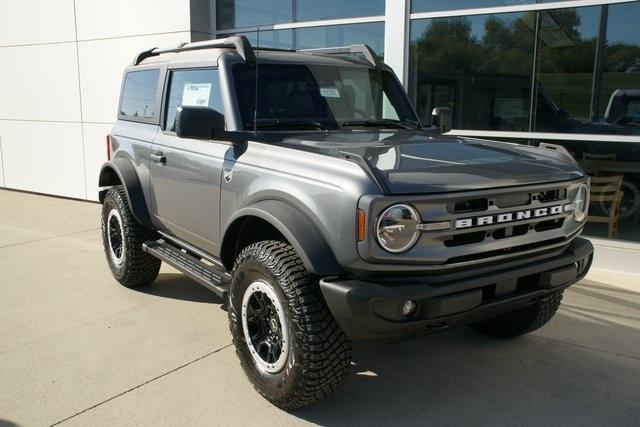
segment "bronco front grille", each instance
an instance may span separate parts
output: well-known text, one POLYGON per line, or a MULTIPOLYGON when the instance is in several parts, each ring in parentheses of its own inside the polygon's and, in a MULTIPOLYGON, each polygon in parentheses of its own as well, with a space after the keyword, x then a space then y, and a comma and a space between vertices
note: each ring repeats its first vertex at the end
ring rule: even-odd
MULTIPOLYGON (((391 254, 380 247, 375 238, 367 239, 358 245, 359 252, 366 261, 422 265, 450 265, 480 262, 492 259, 509 259, 533 253, 553 252, 579 234, 583 224, 573 220, 572 203, 578 188, 585 180, 576 181, 453 193, 444 193, 419 196, 374 196, 366 198, 359 208, 371 213, 369 218, 377 218, 380 213, 389 206, 396 203, 405 203, 414 206, 418 212, 423 226, 419 239, 411 249, 399 254, 391 254), (440 225, 431 229, 427 227, 430 223, 440 225)), ((371 235, 375 235, 375 220, 371 220, 371 235)))
MULTIPOLYGON (((442 244, 447 248, 457 248, 457 253, 451 255, 445 262, 449 264, 489 258, 496 256, 521 252, 553 245, 563 241, 566 236, 557 237, 550 236, 548 232, 563 228, 567 214, 562 207, 562 211, 554 215, 535 217, 501 223, 497 220, 490 224, 479 225, 474 221, 473 227, 451 230, 441 236, 442 244)), ((453 214, 455 225, 460 218, 480 218, 487 215, 497 219, 504 214, 512 214, 516 212, 535 212, 535 210, 552 206, 563 206, 569 203, 567 198, 568 190, 565 186, 560 188, 536 188, 529 191, 518 191, 501 194, 491 194, 484 197, 477 197, 461 200, 453 200, 447 204, 447 210, 453 214)))

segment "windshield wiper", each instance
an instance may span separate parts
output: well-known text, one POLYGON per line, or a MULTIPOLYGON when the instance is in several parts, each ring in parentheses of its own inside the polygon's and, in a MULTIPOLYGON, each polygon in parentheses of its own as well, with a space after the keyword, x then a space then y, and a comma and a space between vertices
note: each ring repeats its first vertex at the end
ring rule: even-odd
POLYGON ((297 128, 295 129, 304 128, 311 128, 319 130, 328 130, 327 126, 326 126, 319 122, 301 120, 297 120, 265 119, 259 119, 257 124, 258 128, 297 128))
POLYGON ((346 121, 341 124, 342 127, 355 127, 359 126, 366 127, 387 127, 392 126, 404 129, 417 129, 419 125, 415 122, 411 121, 403 121, 392 119, 379 119, 377 120, 356 120, 346 121))

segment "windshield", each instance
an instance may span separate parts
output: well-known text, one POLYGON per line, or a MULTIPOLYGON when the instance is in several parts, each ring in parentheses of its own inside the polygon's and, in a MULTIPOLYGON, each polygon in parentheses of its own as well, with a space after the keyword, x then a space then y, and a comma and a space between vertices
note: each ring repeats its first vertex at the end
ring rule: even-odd
MULTIPOLYGON (((369 127, 417 128, 417 119, 401 87, 388 71, 358 67, 294 64, 259 64, 257 124, 259 130, 324 129, 335 129, 360 126, 369 127)), ((240 63, 234 66, 233 73, 244 130, 252 130, 254 126, 255 91, 255 64, 240 63)))
POLYGON ((624 94, 612 97, 606 121, 610 123, 633 125, 637 126, 640 125, 640 95, 629 95, 622 93, 624 94))

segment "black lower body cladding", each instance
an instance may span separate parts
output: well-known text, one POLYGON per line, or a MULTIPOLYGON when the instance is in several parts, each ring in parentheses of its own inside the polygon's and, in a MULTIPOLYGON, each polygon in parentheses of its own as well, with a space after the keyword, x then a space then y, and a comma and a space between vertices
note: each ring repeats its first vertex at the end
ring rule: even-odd
POLYGON ((472 269, 465 278, 432 286, 424 283, 410 284, 410 277, 399 278, 393 282, 376 283, 375 279, 366 281, 347 278, 325 278, 320 281, 321 290, 333 315, 349 339, 356 341, 369 340, 393 340, 417 336, 459 325, 475 323, 535 304, 561 291, 584 277, 590 268, 593 254, 593 247, 590 241, 582 238, 575 238, 561 255, 542 261, 502 270, 497 264, 495 271, 489 274, 477 275, 472 269), (408 301, 407 306, 414 309, 403 311, 403 306, 408 301))

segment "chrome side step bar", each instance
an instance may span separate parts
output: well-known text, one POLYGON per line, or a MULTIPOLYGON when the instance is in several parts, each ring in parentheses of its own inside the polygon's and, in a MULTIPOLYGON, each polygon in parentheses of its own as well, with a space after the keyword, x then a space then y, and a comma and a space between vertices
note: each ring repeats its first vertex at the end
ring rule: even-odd
POLYGON ((215 293, 220 297, 226 298, 228 292, 231 275, 221 267, 216 265, 211 265, 203 260, 199 255, 191 253, 162 239, 154 241, 150 241, 143 243, 143 250, 147 253, 174 267, 215 293))

